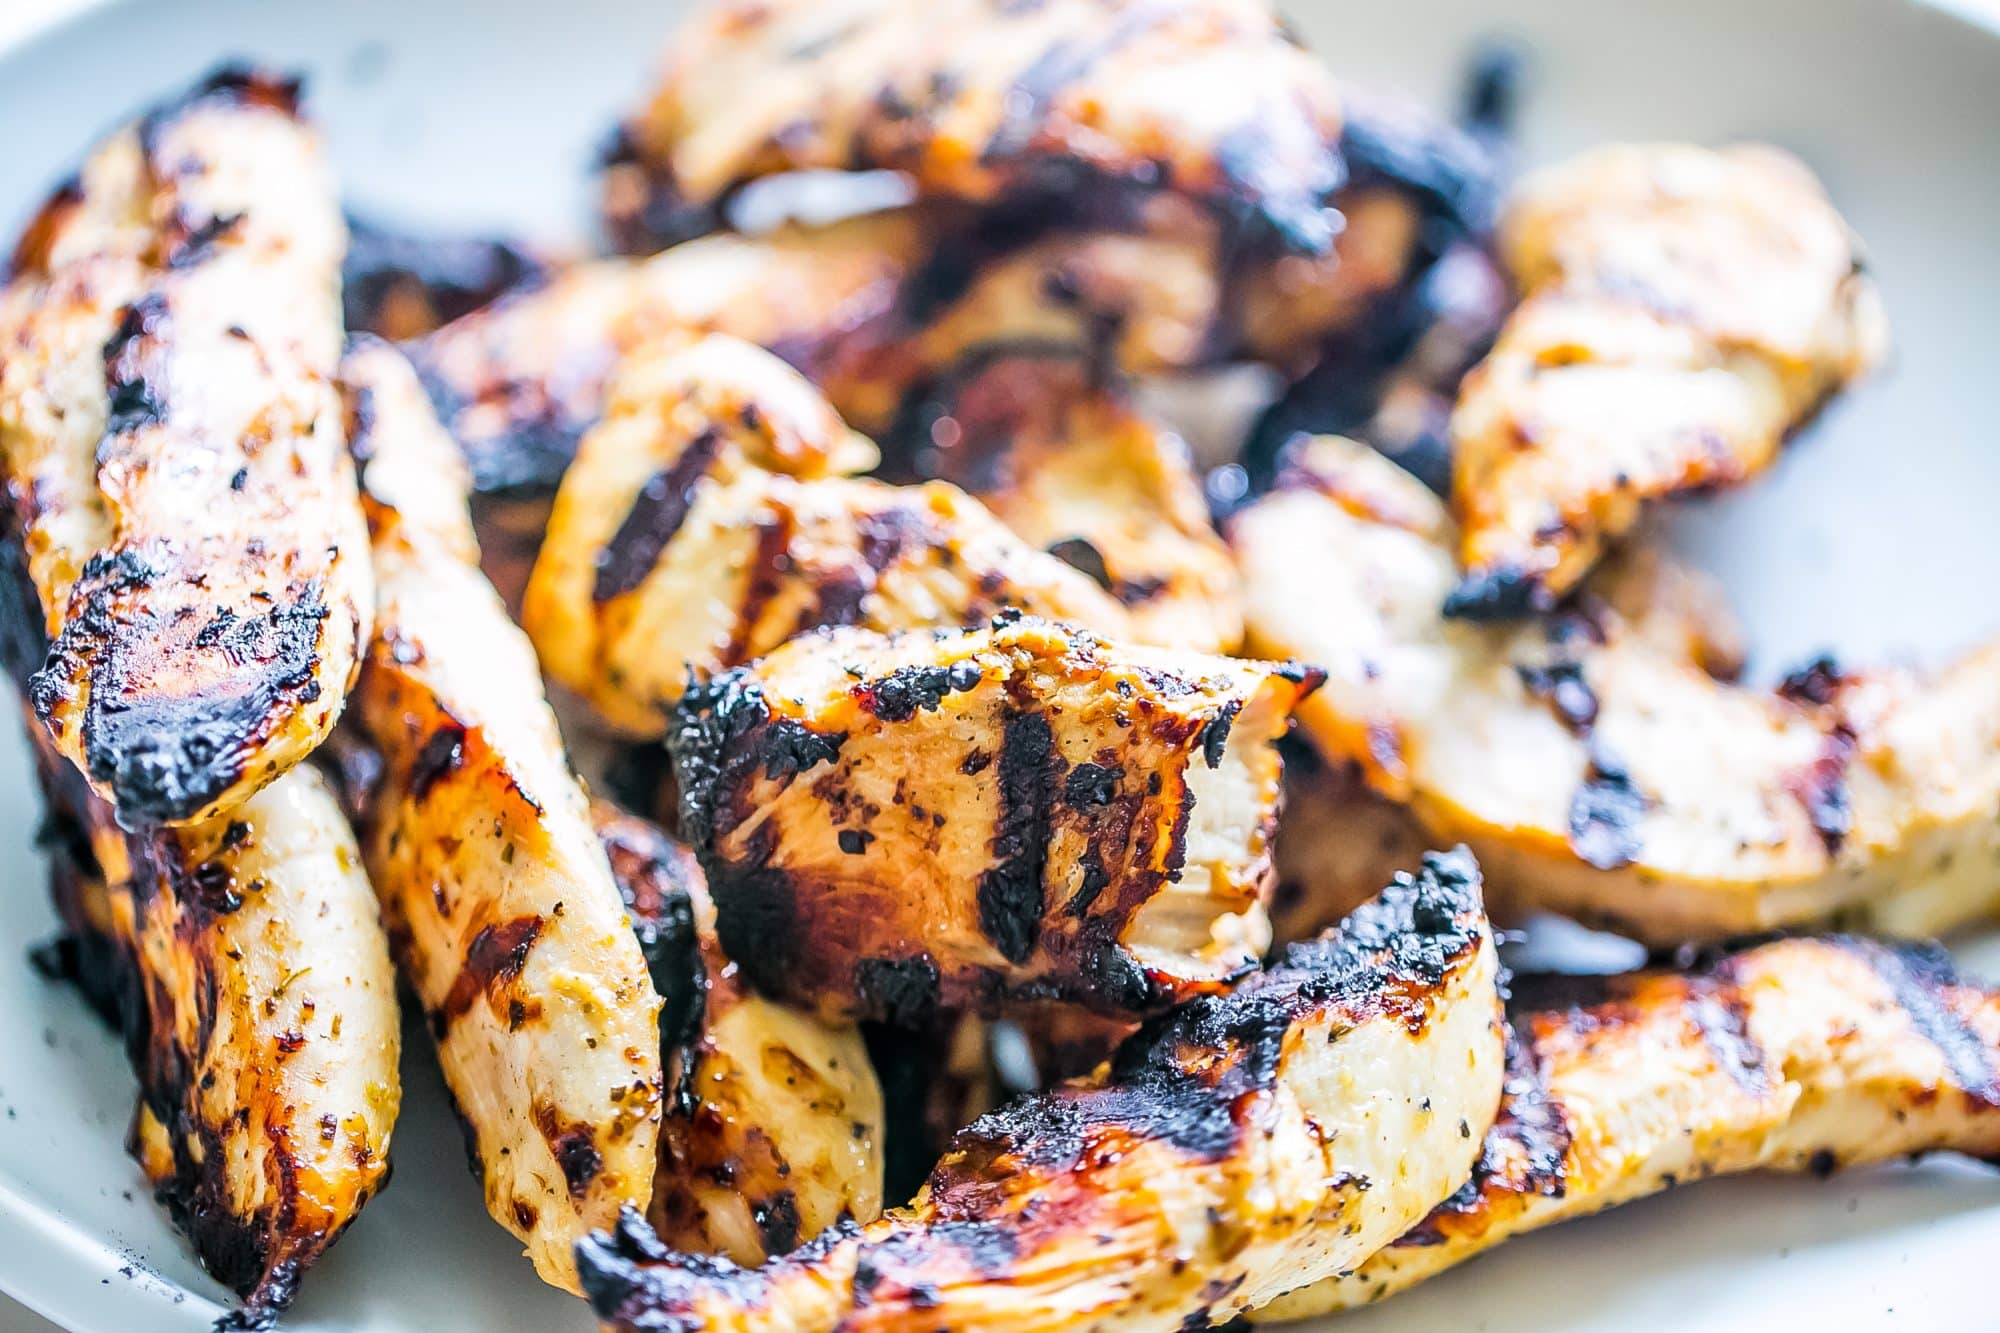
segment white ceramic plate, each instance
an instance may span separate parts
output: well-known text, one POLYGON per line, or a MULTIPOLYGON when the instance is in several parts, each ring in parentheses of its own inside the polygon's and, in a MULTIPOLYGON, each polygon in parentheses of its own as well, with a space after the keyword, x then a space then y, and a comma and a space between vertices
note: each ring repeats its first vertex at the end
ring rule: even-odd
MULTIPOLYGON (((1828 645, 1858 658, 1893 653, 1933 659, 2000 627, 2000 462, 1991 421, 2000 363, 2000 252, 1992 244, 2000 203, 2000 38, 1974 21, 1906 0, 1684 0, 1662 3, 1289 0, 1286 6, 1338 70, 1445 103, 1476 40, 1499 33, 1517 39, 1533 59, 1524 128, 1531 161, 1612 137, 1769 137, 1803 152, 1870 243, 1899 333, 1895 370, 1841 405, 1765 483, 1674 519, 1675 538, 1726 579, 1753 627, 1764 673, 1828 645)), ((229 54, 303 67, 353 200, 380 213, 570 238, 585 233, 592 152, 616 111, 637 93, 675 4, 365 1, 310 6, 239 0, 97 6, 0 54, 0 232, 12 229, 99 130, 229 54)), ((1343 1330, 1993 1327, 1991 1257, 2000 1251, 2000 1174, 1945 1160, 1835 1178, 1712 1182, 1518 1242, 1387 1306, 1344 1320, 1343 1330)), ((13 724, 0 728, 0 1290, 76 1330, 202 1330, 220 1297, 155 1210, 121 1144, 133 1090, 116 1042, 63 990, 32 975, 24 953, 53 928, 32 839, 37 811, 13 724)), ((422 1034, 412 1030, 393 1184, 310 1277, 288 1328, 320 1330, 583 1330, 582 1305, 538 1285, 510 1237, 485 1219, 422 1034)), ((0 0, 0 30, 32 21, 49 0, 0 0)), ((0 1330, 24 1327, 32 1318, 0 1297, 0 1330)), ((1970 958, 2000 963, 2000 943, 1968 940, 1970 958)))

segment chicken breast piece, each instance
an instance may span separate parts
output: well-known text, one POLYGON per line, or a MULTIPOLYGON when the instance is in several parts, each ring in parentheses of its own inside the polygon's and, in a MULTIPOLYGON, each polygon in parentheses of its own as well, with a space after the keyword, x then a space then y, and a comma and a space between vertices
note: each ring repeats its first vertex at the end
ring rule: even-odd
POLYGON ((304 1275, 387 1180, 389 1144, 399 1108, 399 1021, 388 949, 353 837, 330 791, 312 768, 300 767, 258 793, 224 820, 128 836, 68 763, 37 743, 52 840, 51 884, 84 988, 122 1029, 141 1091, 127 1144, 204 1267, 244 1298, 229 1326, 265 1329, 289 1305, 304 1275))
POLYGON ((467 1127, 490 1214, 522 1240, 544 1281, 575 1289, 572 1247, 580 1237, 652 1197, 663 1085, 656 991, 544 695, 531 647, 476 569, 462 461, 438 424, 409 365, 387 345, 363 343, 342 366, 357 430, 378 580, 377 628, 357 692, 357 714, 383 766, 366 823, 365 855, 406 979, 428 1015, 445 1077, 467 1127))
POLYGON ((1223 985, 1252 966, 1268 942, 1269 843, 1281 768, 1273 744, 1318 676, 1305 668, 1122 646, 1072 627, 1007 614, 985 630, 876 633, 851 628, 803 637, 752 664, 701 682, 685 696, 668 742, 680 791, 681 827, 706 869, 723 945, 757 988, 835 1017, 921 1018, 938 1004, 991 1011, 1012 997, 1071 1001, 1114 1014, 1142 1014, 1223 985))
POLYGON ((881 1090, 859 1029, 826 1025, 808 1013, 754 994, 719 946, 714 911, 693 853, 649 822, 598 800, 593 815, 663 1002, 661 1033, 666 1052, 668 1093, 660 1141, 660 1162, 647 1219, 664 1241, 680 1252, 719 1255, 750 1266, 789 1251, 839 1222, 871 1222, 882 1210, 885 1112, 881 1090))
POLYGON ((977 624, 1010 607, 1122 633, 1128 626, 1125 611, 1086 576, 1020 540, 975 501, 946 483, 901 488, 842 475, 874 460, 874 447, 851 432, 811 386, 777 358, 743 342, 719 336, 635 353, 623 369, 606 419, 591 431, 564 482, 524 602, 524 621, 550 677, 580 694, 615 728, 638 739, 661 736, 690 678, 744 663, 817 626, 856 624, 876 629, 977 624))
POLYGON ((630 1213, 615 1235, 594 1237, 578 1253, 589 1297, 607 1329, 1174 1329, 1223 1322, 1292 1288, 1358 1265, 1464 1180, 1499 1095, 1504 1046, 1493 953, 1469 857, 1436 857, 1418 880, 1403 879, 1328 938, 1291 948, 1275 965, 1242 980, 1231 994, 1201 998, 1133 1037, 1101 1076, 1024 1097, 967 1127, 913 1205, 753 1270, 670 1252, 630 1213))
POLYGON ((1467 378, 1451 425, 1457 461, 1453 494, 1464 579, 1450 594, 1452 613, 1475 618, 1509 617, 1553 606, 1652 499, 1743 482, 1768 467, 1784 439, 1832 395, 1880 360, 1887 337, 1878 292, 1864 270, 1857 241, 1803 164, 1763 145, 1710 150, 1676 143, 1601 147, 1524 180, 1502 221, 1500 246, 1524 296, 1487 359, 1467 378))
POLYGON ((1264 0, 1058 0, 1027 7, 990 0, 841 0, 837 3, 716 1, 699 10, 673 37, 662 79, 646 106, 626 123, 606 191, 613 236, 630 243, 693 224, 729 189, 761 176, 796 169, 888 169, 911 174, 921 193, 989 204, 1029 197, 1077 207, 1118 208, 1118 199, 1168 191, 1196 202, 1272 246, 1313 255, 1327 252, 1337 230, 1326 201, 1342 181, 1339 102, 1330 73, 1298 44, 1264 0))
POLYGON ((1846 937, 1786 940, 1734 954, 1696 973, 1651 973, 1608 979, 1547 979, 1570 984, 1541 999, 1531 981, 1520 991, 1530 1007, 1515 1015, 1503 1105, 1470 1182, 1402 1238, 1351 1272, 1288 1295, 1252 1316, 1258 1320, 1302 1318, 1380 1300, 1519 1234, 1709 1176, 1759 1169, 1815 1172, 1945 1149, 1991 1160, 2000 1144, 2000 996, 1957 979, 1942 949, 1846 937))
MULTIPOLYGON (((1438 840, 1407 806, 1370 787, 1359 763, 1328 763, 1306 745, 1286 739, 1283 804, 1274 849, 1278 883, 1270 907, 1275 939, 1283 942, 1310 937, 1338 922, 1398 871, 1413 871, 1438 840)), ((1653 544, 1626 545, 1590 573, 1583 596, 1616 616, 1627 641, 1643 641, 1664 655, 1694 664, 1722 681, 1736 678, 1743 660, 1743 631, 1718 585, 1653 544)), ((1505 887, 1496 883, 1488 885, 1488 910, 1503 924, 1525 914, 1508 896, 1505 887)))
POLYGON ((965 487, 1026 541, 1060 557, 1091 577, 1124 606, 1135 642, 1207 652, 1232 652, 1243 638, 1240 593, 1234 562, 1210 522, 1203 492, 1183 440, 1138 411, 1121 393, 1097 383, 1084 363, 1065 357, 1011 356, 987 363, 945 395, 919 436, 931 443, 911 460, 915 468, 965 487))
POLYGON ((0 467, 53 645, 31 688, 35 710, 57 745, 131 826, 198 823, 230 810, 306 756, 331 730, 351 684, 372 601, 364 530, 332 377, 341 344, 339 270, 345 231, 318 137, 298 116, 295 84, 264 73, 225 68, 105 141, 27 228, 0 306, 0 467))
POLYGON ((2000 645, 1984 647, 1933 675, 1893 670, 1848 677, 1821 665, 1774 691, 1727 684, 1599 601, 1533 626, 1482 626, 1444 618, 1440 601, 1455 579, 1453 528, 1432 494, 1361 445, 1323 439, 1301 456, 1289 484, 1236 517, 1229 533, 1244 574, 1251 650, 1295 655, 1327 669, 1329 683, 1299 710, 1303 732, 1331 761, 1357 763, 1379 792, 1408 806, 1435 841, 1468 841, 1483 860, 1497 901, 1566 913, 1665 946, 1840 918, 1903 936, 1931 933, 1990 913, 2000 901, 2000 645))

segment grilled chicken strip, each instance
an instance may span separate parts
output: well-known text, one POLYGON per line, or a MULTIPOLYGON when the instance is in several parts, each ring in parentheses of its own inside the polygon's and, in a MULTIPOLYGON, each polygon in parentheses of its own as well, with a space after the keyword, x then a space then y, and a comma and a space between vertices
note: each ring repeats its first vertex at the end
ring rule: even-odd
POLYGON ((1210 652, 1232 652, 1243 638, 1240 599, 1234 562, 1209 520, 1206 502, 1183 441, 1136 410, 1121 394, 1094 383, 1086 365, 1071 358, 1014 355, 984 365, 949 393, 918 435, 930 443, 909 461, 914 469, 964 486, 1028 543, 1050 551, 1089 575, 1125 607, 1135 642, 1210 652))
POLYGON ((1253 1316, 1261 1320, 1306 1317, 1380 1300, 1522 1232, 1605 1209, 1691 1180, 1754 1169, 1824 1172, 1941 1149, 1992 1159, 2000 1145, 2000 995, 1959 981, 1942 949, 1846 937, 1785 940, 1734 954, 1699 972, 1639 974, 1611 979, 1559 978, 1555 997, 1524 987, 1531 1008, 1515 1014, 1503 1104, 1470 1182, 1404 1237, 1353 1271, 1281 1298, 1253 1316))
POLYGON ((640 739, 661 736, 690 677, 741 664, 816 626, 858 624, 877 629, 977 624, 1009 606, 1121 633, 1128 625, 1123 609, 1084 575, 1021 541, 976 502, 946 483, 903 488, 841 475, 874 461, 874 447, 851 432, 811 386, 775 356, 720 335, 636 354, 621 372, 607 418, 590 432, 563 483, 524 603, 524 620, 550 676, 585 697, 613 727, 640 739))
MULTIPOLYGON (((1283 746, 1285 761, 1283 804, 1273 851, 1278 880, 1270 908, 1275 938, 1281 942, 1310 937, 1339 921, 1396 872, 1414 870, 1437 840, 1406 806, 1370 787, 1358 763, 1326 763, 1309 747, 1288 737, 1283 746)), ((1655 544, 1627 544, 1590 573, 1583 595, 1618 618, 1627 639, 1647 642, 1661 654, 1696 665, 1719 680, 1733 680, 1742 668, 1744 645, 1742 630, 1720 589, 1706 576, 1672 558, 1655 544)), ((1503 923, 1524 915, 1499 883, 1488 884, 1488 910, 1503 923)))
POLYGON ((1681 647, 1590 600, 1538 626, 1471 625, 1439 614, 1455 575, 1452 528, 1433 495, 1362 445, 1322 439, 1303 454, 1288 484, 1235 518, 1230 534, 1244 574, 1251 649, 1296 655, 1326 668, 1330 682, 1299 710, 1303 731, 1331 761, 1358 763, 1375 789, 1408 806, 1436 842, 1470 842, 1501 899, 1517 910, 1546 907, 1666 946, 1839 918, 1906 936, 1934 933, 1990 912, 2000 901, 2000 645, 1987 646, 1933 676, 1892 670, 1847 677, 1821 663, 1772 691, 1719 682, 1681 647))
POLYGON ((680 824, 707 872, 723 947, 759 989, 837 1017, 918 1019, 940 1004, 990 1011, 1009 999, 1060 999, 1115 1014, 1141 1014, 1222 985, 1251 966, 1269 941, 1264 911, 1280 766, 1273 743, 1319 677, 1307 668, 1119 646, 1080 629, 1004 614, 987 630, 878 633, 853 628, 810 635, 689 690, 667 740, 680 790, 680 824))
POLYGON ((830 1026, 801 1011, 754 994, 719 947, 712 905, 693 854, 650 823, 599 800, 592 811, 664 1006, 661 1021, 668 1089, 649 1223, 673 1249, 754 1265, 806 1242, 837 1222, 872 1222, 882 1209, 885 1110, 881 1090, 858 1028, 830 1026))
POLYGON ((477 570, 462 461, 432 414, 409 364, 385 345, 363 343, 344 362, 371 524, 378 583, 378 626, 357 691, 359 721, 384 764, 364 840, 365 855, 404 974, 429 1017, 445 1076, 467 1126, 491 1215, 522 1240, 544 1281, 575 1289, 572 1247, 580 1237, 651 1197, 662 1095, 658 997, 543 693, 531 647, 477 570))
POLYGON ((967 1127, 913 1205, 755 1269, 671 1253, 629 1214, 615 1235, 590 1238, 578 1254, 588 1295, 607 1329, 1177 1329, 1224 1321, 1296 1287, 1354 1267, 1414 1222, 1466 1177, 1499 1096, 1504 1048, 1492 950, 1469 857, 1435 857, 1417 880, 1405 878, 1323 940, 1291 947, 1273 967, 1246 978, 1228 995, 1199 998, 1136 1035, 1100 1076, 1025 1097, 967 1127))
POLYGON ((1339 103, 1330 73, 1298 45, 1264 0, 1055 0, 1027 7, 990 0, 713 1, 674 34, 660 86, 624 128, 606 193, 613 237, 630 242, 696 225, 728 190, 758 177, 795 169, 888 169, 910 174, 922 195, 1017 205, 1028 199, 1115 211, 1162 190, 1196 202, 1279 249, 1325 254, 1337 230, 1326 201, 1342 182, 1339 103))
POLYGON ((312 768, 295 769, 220 821, 127 836, 68 764, 39 740, 37 746, 52 830, 52 887, 87 989, 122 1027, 141 1092, 127 1144, 204 1266, 245 1299, 230 1327, 265 1328, 289 1304, 307 1268, 335 1241, 387 1179, 389 1143, 399 1107, 399 1024, 389 954, 354 839, 330 791, 312 768))
POLYGON ((1668 144, 1611 146, 1592 151, 1525 180, 1501 225, 1500 245, 1525 299, 1463 388, 1452 425, 1457 463, 1454 490, 1463 578, 1448 603, 1455 615, 1491 618, 1551 608, 1654 498, 1739 483, 1767 468, 1785 437, 1834 393, 1879 361, 1887 337, 1878 294, 1862 267, 1858 243, 1803 164, 1771 148, 1747 145, 1718 151, 1668 144))
POLYGON ((30 224, 13 257, 13 280, 0 300, 0 467, 53 645, 30 693, 53 740, 130 826, 197 823, 229 810, 297 763, 327 735, 345 702, 372 604, 365 532, 332 379, 340 348, 339 268, 345 233, 317 135, 298 118, 295 85, 268 75, 226 68, 107 140, 30 224))

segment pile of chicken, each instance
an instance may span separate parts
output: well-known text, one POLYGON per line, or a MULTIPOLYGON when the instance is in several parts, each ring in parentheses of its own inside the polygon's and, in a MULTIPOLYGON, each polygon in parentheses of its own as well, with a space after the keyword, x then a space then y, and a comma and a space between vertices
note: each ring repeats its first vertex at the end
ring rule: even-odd
POLYGON ((1832 935, 1705 951, 1700 966, 1502 993, 1495 917, 1552 909, 1667 947, 1839 922, 1901 937, 1943 930, 2000 906, 2000 647, 1930 677, 1813 664, 1772 690, 1739 683, 1740 637, 1714 592, 1648 542, 1640 518, 1663 497, 1749 480, 1820 406, 1881 358, 1883 322, 1854 238, 1802 166, 1768 147, 1611 146, 1526 177, 1495 207, 1501 83, 1489 76, 1463 129, 1340 88, 1260 0, 713 0, 676 35, 658 91, 623 127, 602 177, 613 255, 549 268, 505 247, 422 248, 350 228, 295 82, 226 68, 103 141, 25 229, 0 304, 0 655, 17 681, 47 803, 60 965, 125 1033, 141 1090, 129 1146, 205 1265, 245 1298, 236 1326, 266 1325, 386 1177, 399 1098, 399 994, 425 1018, 493 1218, 612 1329, 1169 1329, 1328 1312, 1388 1295, 1515 1233, 1722 1170, 1828 1167, 1937 1149, 2000 1155, 2000 994, 1959 981, 1935 947, 1832 935), (1234 455, 1197 463, 1156 411, 1160 382, 1246 361, 1287 384, 1234 455), (821 170, 899 173, 905 203, 828 222, 731 231, 757 192, 821 170), (1005 1092, 988 1052, 997 1031, 1032 1051, 1039 1083, 1005 1092))

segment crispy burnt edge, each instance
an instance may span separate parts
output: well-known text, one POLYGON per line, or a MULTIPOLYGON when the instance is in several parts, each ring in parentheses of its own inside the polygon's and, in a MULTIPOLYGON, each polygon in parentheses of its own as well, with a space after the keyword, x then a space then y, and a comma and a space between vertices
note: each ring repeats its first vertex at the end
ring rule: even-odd
MULTIPOLYGON (((788 874, 765 864, 769 842, 756 840, 743 861, 724 861, 717 843, 735 825, 738 796, 759 772, 775 782, 837 760, 849 734, 821 732, 772 710, 752 663, 689 682, 665 737, 679 798, 677 829, 698 856, 716 906, 722 946, 757 991, 781 997, 804 950, 788 874)), ((863 1016, 914 1026, 945 1004, 970 1004, 984 1013, 1017 1001, 1052 1000, 1074 1003, 1117 1017, 1160 1013, 1179 998, 1168 981, 1144 967, 1125 950, 1119 936, 1161 883, 1179 871, 1191 795, 1183 806, 1166 869, 1135 876, 1130 885, 1084 883, 1087 909, 1107 887, 1117 890, 1113 911, 1079 912, 1073 902, 1063 909, 1079 926, 1063 948, 1067 977, 1009 985, 1000 968, 945 973, 930 954, 857 960, 852 983, 863 1016)), ((1103 774, 1094 763, 1068 766, 1056 752, 1045 713, 1011 709, 1005 719, 996 754, 968 754, 969 773, 992 764, 1002 791, 992 844, 995 859, 977 887, 980 930, 1010 963, 1033 958, 1049 906, 1042 901, 1043 858, 1057 807, 1088 809, 1103 774)), ((863 685, 872 715, 894 723, 936 706, 940 697, 978 682, 959 677, 960 665, 906 667, 863 685)), ((1226 704, 1212 717, 1191 727, 1191 758, 1218 764, 1237 711, 1226 704)), ((1299 687, 1301 699, 1324 682, 1324 672, 1295 662, 1273 662, 1270 673, 1299 687)), ((1006 610, 991 623, 996 631, 1024 618, 1006 610)))
MULTIPOLYGON (((691 1333, 705 1326, 693 1311, 700 1295, 714 1293, 749 1312, 765 1307, 786 1278, 804 1277, 843 1245, 861 1247, 848 1300, 858 1309, 880 1294, 923 1308, 922 1268, 932 1245, 993 1283, 1007 1283, 1019 1243, 1008 1225, 983 1219, 984 1202, 1009 1173, 1061 1175, 1089 1167, 1082 1155, 1090 1131, 1105 1128, 1165 1143, 1194 1161, 1219 1162, 1260 1131, 1238 1114, 1276 1084, 1284 1041, 1294 1022, 1337 1004, 1363 1015, 1390 1011, 1422 1024, 1423 1002, 1486 939, 1477 868, 1468 852, 1429 853, 1418 876, 1402 876, 1324 938, 1289 946, 1277 960, 1223 995, 1200 997, 1150 1022, 1119 1047, 1104 1084, 1076 1083, 1021 1097, 960 1131, 916 1207, 888 1215, 875 1229, 841 1227, 757 1269, 668 1250, 634 1209, 624 1210, 615 1229, 578 1242, 577 1261, 584 1294, 606 1328, 691 1333)), ((1206 1311, 1191 1311, 1188 1327, 1206 1326, 1206 1311)))
MULTIPOLYGON (((237 1215, 218 1165, 228 1159, 217 1130, 190 1113, 192 1081, 189 1056, 171 1041, 158 1041, 142 964, 128 942, 100 929, 87 899, 92 891, 135 896, 148 884, 174 884, 183 915, 182 933, 193 935, 231 904, 203 890, 202 865, 187 866, 175 850, 176 835, 168 831, 136 833, 123 830, 76 769, 41 742, 30 716, 28 733, 44 808, 35 841, 48 855, 49 891, 61 923, 61 933, 33 949, 32 962, 44 976, 73 983, 95 1013, 119 1035, 139 1088, 141 1105, 157 1119, 172 1146, 173 1174, 153 1182, 155 1200, 193 1247, 203 1268, 242 1297, 243 1305, 218 1319, 217 1333, 259 1333, 272 1327, 294 1299, 305 1270, 339 1239, 369 1196, 356 1199, 356 1211, 335 1231, 294 1237, 290 1206, 246 1218, 237 1215), (98 837, 119 840, 131 862, 134 883, 110 885, 95 848, 98 837)), ((10 509, 0 505, 0 666, 23 693, 44 652, 41 609, 10 509)), ((294 1161, 281 1137, 273 1136, 271 1148, 283 1170, 294 1161)), ((138 1157, 138 1114, 136 1110, 126 1149, 138 1157)))
MULTIPOLYGON (((200 572, 180 567, 164 549, 120 545, 96 552, 83 564, 68 600, 67 620, 24 689, 38 718, 46 724, 83 678, 90 682, 81 725, 82 762, 93 780, 111 793, 122 821, 135 825, 184 822, 249 778, 252 761, 292 708, 319 701, 323 624, 338 612, 319 577, 289 583, 281 597, 262 596, 263 612, 244 616, 223 606, 194 642, 229 649, 240 664, 257 663, 229 688, 188 694, 145 692, 126 697, 128 674, 149 666, 140 634, 159 625, 157 615, 129 620, 115 613, 116 603, 157 583, 202 583, 200 572)), ((106 436, 163 422, 169 409, 161 375, 172 312, 165 292, 152 286, 120 312, 119 324, 103 350, 109 406, 106 436)), ((145 112, 135 126, 146 168, 155 178, 169 178, 183 166, 160 162, 160 135, 177 120, 204 106, 262 108, 299 121, 302 79, 231 61, 145 112)), ((81 195, 80 177, 59 186, 26 227, 9 261, 6 277, 47 272, 51 250, 81 195)), ((192 219, 179 210, 157 225, 165 271, 185 270, 200 264, 240 218, 192 219)))

